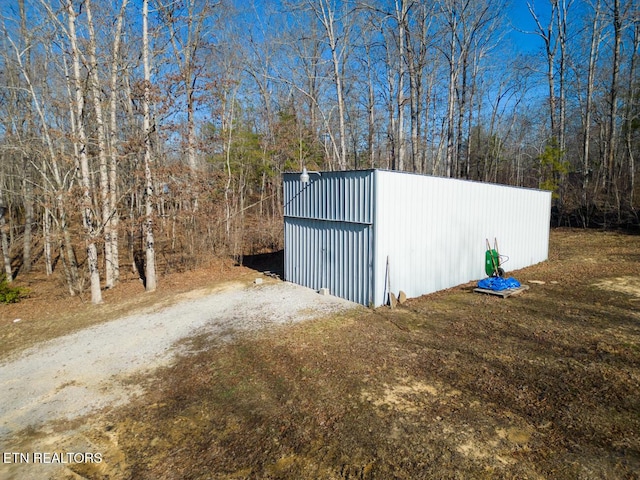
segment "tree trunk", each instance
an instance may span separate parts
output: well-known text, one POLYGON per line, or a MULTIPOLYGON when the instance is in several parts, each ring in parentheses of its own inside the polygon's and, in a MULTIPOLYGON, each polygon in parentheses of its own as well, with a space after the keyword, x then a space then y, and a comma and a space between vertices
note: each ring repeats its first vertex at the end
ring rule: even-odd
POLYGON ((151 171, 151 143, 150 136, 151 132, 150 111, 150 75, 149 52, 148 25, 148 0, 143 0, 143 48, 144 82, 143 116, 144 146, 145 201, 145 218, 144 227, 145 249, 145 291, 150 292, 155 291, 157 287, 157 283, 155 259, 155 249, 153 229, 153 185, 151 171))
MULTIPOLYGON (((566 0, 560 0, 558 5, 556 17, 557 18, 559 53, 558 80, 559 111, 558 114, 558 143, 560 151, 560 161, 564 163, 564 158, 566 151, 566 112, 567 108, 566 91, 567 37, 567 20, 568 8, 566 0)), ((559 175, 558 188, 558 193, 559 197, 558 202, 561 217, 564 213, 565 207, 566 174, 562 168, 559 175)))
POLYGON ((111 273, 114 284, 118 282, 120 277, 119 260, 119 216, 117 206, 118 201, 117 196, 118 137, 117 112, 118 107, 117 102, 117 97, 118 63, 119 59, 124 15, 128 0, 123 0, 118 17, 114 37, 110 76, 110 137, 109 180, 108 182, 109 196, 109 203, 111 210, 108 216, 108 221, 110 229, 111 257, 111 263, 107 268, 111 268, 111 273))
POLYGON ((84 110, 84 97, 82 89, 82 81, 80 71, 80 53, 78 47, 75 26, 76 14, 71 0, 67 0, 68 26, 69 41, 71 45, 73 64, 73 75, 75 98, 71 101, 75 102, 77 129, 76 128, 82 189, 82 211, 88 267, 89 269, 91 292, 91 302, 95 304, 102 303, 102 297, 98 264, 98 257, 96 243, 97 233, 92 211, 92 188, 90 176, 89 162, 87 154, 87 141, 83 118, 84 110))
POLYGON ((115 284, 112 266, 113 262, 112 242, 111 235, 112 235, 110 218, 113 208, 110 203, 111 199, 110 193, 107 155, 106 147, 105 124, 103 118, 100 84, 98 74, 98 65, 96 55, 97 46, 90 0, 85 0, 89 37, 89 47, 90 79, 89 83, 92 94, 97 136, 97 145, 99 169, 100 198, 102 217, 101 228, 104 238, 105 284, 105 288, 113 288, 115 284))
POLYGON ((567 53, 567 24, 568 8, 566 0, 561 0, 557 10, 558 37, 559 47, 558 88, 559 101, 559 116, 558 135, 559 147, 562 152, 566 152, 566 112, 567 108, 566 93, 566 75, 567 53))
POLYGON ((408 15, 409 4, 407 8, 407 18, 405 19, 406 47, 407 62, 409 75, 410 107, 411 139, 411 160, 413 172, 423 172, 425 153, 421 140, 423 128, 428 122, 428 115, 424 107, 425 103, 423 77, 426 61, 426 53, 429 49, 427 34, 430 27, 430 13, 425 5, 420 5, 416 20, 417 26, 412 30, 408 15))
POLYGON ((448 57, 449 69, 449 75, 448 96, 446 124, 447 124, 446 135, 446 146, 445 173, 446 177, 451 177, 454 160, 454 125, 455 103, 455 89, 458 77, 456 63, 455 59, 456 53, 455 35, 456 29, 456 19, 452 16, 449 58, 448 57))
POLYGON ((588 226, 590 222, 589 189, 589 181, 591 176, 590 155, 591 127, 595 79, 596 65, 599 53, 600 37, 601 28, 600 25, 600 0, 595 7, 594 17, 591 34, 591 40, 589 53, 588 74, 586 91, 584 124, 583 125, 583 137, 582 154, 583 158, 582 187, 583 224, 584 228, 588 226))
POLYGON ((367 85, 366 107, 367 111, 367 141, 368 163, 370 168, 375 168, 375 153, 376 149, 375 144, 376 120, 375 114, 376 110, 376 96, 373 75, 373 63, 371 47, 368 43, 365 46, 366 55, 364 61, 364 66, 366 71, 367 85))
POLYGON ((34 220, 34 199, 30 165, 28 161, 24 161, 23 164, 25 175, 22 182, 23 201, 25 217, 23 239, 22 266, 22 273, 29 273, 32 268, 32 257, 31 253, 32 231, 34 220))
POLYGON ((398 32, 397 36, 398 46, 398 55, 397 59, 398 71, 398 85, 396 93, 397 111, 397 122, 395 134, 397 141, 397 169, 401 171, 405 170, 406 151, 405 128, 405 119, 406 103, 404 95, 404 87, 407 55, 406 48, 406 28, 405 21, 408 7, 406 0, 396 0, 395 4, 396 12, 396 20, 398 24, 398 32), (401 1, 399 6, 398 1, 401 1))
POLYGON ((0 204, 0 233, 4 268, 5 274, 5 281, 11 283, 13 280, 13 276, 11 263, 10 246, 9 240, 7 235, 9 227, 6 223, 5 217, 9 211, 2 201, 0 204))
POLYGON ((405 116, 407 100, 404 95, 404 87, 407 65, 407 30, 406 21, 408 10, 407 0, 396 0, 395 5, 396 12, 395 13, 398 26, 397 43, 398 41, 398 88, 396 92, 396 103, 398 111, 398 119, 396 127, 395 136, 397 140, 398 158, 398 170, 405 170, 405 165, 407 154, 407 145, 405 129, 405 116))
POLYGON ((554 21, 555 23, 558 7, 557 0, 551 0, 552 9, 547 27, 543 27, 538 16, 534 10, 532 4, 527 4, 531 15, 537 26, 537 33, 542 39, 544 43, 547 63, 547 83, 549 95, 549 115, 551 136, 557 136, 557 111, 555 91, 555 59, 558 41, 557 36, 554 32, 554 21))
POLYGON ((45 271, 47 276, 53 275, 52 247, 51 232, 51 215, 50 210, 46 205, 43 212, 43 237, 44 247, 45 271))
MULTIPOLYGON (((640 113, 637 108, 634 112, 632 100, 627 102, 625 118, 625 140, 628 158, 629 184, 627 192, 629 200, 629 207, 635 211, 635 164, 633 144, 633 134, 634 130, 633 125, 638 122, 640 113)), ((630 62, 627 88, 629 93, 628 99, 637 99, 640 95, 640 85, 637 79, 637 74, 638 54, 640 51, 640 20, 633 24, 632 41, 633 45, 630 62)))
MULTIPOLYGON (((24 175, 22 186, 23 200, 25 219, 23 241, 22 270, 25 273, 29 273, 32 268, 32 259, 31 248, 34 219, 34 199, 32 170, 29 159, 23 154, 23 160, 22 164, 24 175)), ((31 41, 29 31, 27 27, 27 15, 24 0, 18 0, 20 16, 20 30, 25 46, 25 56, 24 67, 27 71, 31 71, 31 41)), ((35 131, 32 112, 29 107, 26 111, 28 130, 30 133, 35 131)))
POLYGON ((463 174, 465 179, 470 179, 471 171, 471 161, 472 149, 471 134, 473 126, 474 115, 473 114, 474 111, 473 106, 475 101, 479 66, 480 60, 476 57, 473 64, 473 73, 471 79, 471 84, 469 90, 469 104, 467 118, 467 139, 465 153, 465 166, 463 174))
POLYGON ((468 58, 469 52, 464 46, 461 55, 461 83, 458 89, 458 110, 456 147, 456 152, 453 170, 453 174, 456 178, 462 176, 462 167, 461 163, 463 160, 462 156, 463 148, 463 129, 465 116, 467 105, 467 91, 468 69, 468 58))
MULTIPOLYGON (((320 0, 320 6, 314 6, 314 10, 325 29, 330 49, 333 69, 333 77, 336 90, 336 96, 338 104, 339 127, 340 141, 340 155, 338 159, 338 165, 341 170, 345 169, 347 165, 346 130, 346 112, 343 82, 343 74, 341 71, 342 56, 344 55, 344 46, 342 53, 338 53, 338 41, 335 24, 335 12, 331 5, 329 0, 320 0)), ((343 45, 347 40, 343 39, 343 45)))
POLYGON ((607 167, 606 178, 607 202, 610 201, 615 191, 615 177, 617 134, 618 98, 620 63, 620 53, 621 43, 622 23, 619 0, 614 0, 613 5, 614 48, 613 53, 611 82, 609 96, 608 129, 607 140, 606 163, 607 167))

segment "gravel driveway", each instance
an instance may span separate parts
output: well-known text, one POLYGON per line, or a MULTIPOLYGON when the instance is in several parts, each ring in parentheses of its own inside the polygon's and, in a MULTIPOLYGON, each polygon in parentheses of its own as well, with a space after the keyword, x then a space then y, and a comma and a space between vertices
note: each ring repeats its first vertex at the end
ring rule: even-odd
POLYGON ((160 366, 170 363, 181 350, 179 341, 201 333, 207 333, 223 340, 232 338, 236 332, 256 330, 276 324, 286 324, 319 317, 334 312, 355 308, 356 304, 331 296, 322 296, 309 289, 288 283, 280 282, 270 284, 242 286, 177 304, 156 312, 133 315, 88 328, 72 334, 39 344, 0 364, 0 444, 6 452, 11 438, 28 427, 47 433, 47 424, 59 420, 72 420, 102 408, 123 404, 140 390, 134 383, 126 380, 136 374, 147 373, 160 366))

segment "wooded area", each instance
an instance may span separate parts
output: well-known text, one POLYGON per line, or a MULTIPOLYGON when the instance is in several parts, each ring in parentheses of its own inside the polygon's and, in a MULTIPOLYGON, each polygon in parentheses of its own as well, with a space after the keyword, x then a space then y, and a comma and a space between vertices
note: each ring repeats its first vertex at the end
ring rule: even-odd
POLYGON ((37 268, 63 279, 72 296, 90 287, 92 302, 101 303, 101 289, 116 286, 123 268, 133 269, 153 291, 159 272, 194 268, 213 256, 232 255, 240 262, 243 255, 282 248, 281 174, 285 171, 382 168, 553 190, 555 224, 606 228, 639 225, 640 190, 636 180, 640 150, 640 8, 636 0, 543 0, 527 3, 531 31, 515 32, 507 0, 285 0, 270 2, 222 0, 17 0, 3 5, 0 86, 0 222, 4 271, 8 280, 37 268))

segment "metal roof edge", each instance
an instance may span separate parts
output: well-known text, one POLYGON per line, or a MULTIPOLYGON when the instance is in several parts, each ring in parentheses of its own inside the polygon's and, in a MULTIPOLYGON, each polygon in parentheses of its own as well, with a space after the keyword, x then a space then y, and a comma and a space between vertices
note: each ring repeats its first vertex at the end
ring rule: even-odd
MULTIPOLYGON (((520 186, 481 181, 477 180, 464 179, 447 177, 436 175, 432 175, 414 172, 393 170, 380 168, 367 168, 369 169, 347 170, 318 171, 322 174, 335 174, 355 172, 379 172, 397 175, 410 175, 429 178, 434 178, 452 181, 463 182, 467 182, 477 184, 490 185, 502 187, 532 191, 536 191, 551 194, 551 191, 538 188, 520 186)), ((300 172, 291 171, 289 172, 283 172, 282 175, 300 175, 300 172)))
POLYGON ((551 191, 537 188, 503 184, 491 182, 487 182, 475 180, 447 177, 436 175, 432 175, 413 172, 384 169, 373 169, 384 173, 412 175, 421 177, 434 178, 452 181, 463 182, 486 185, 526 190, 543 192, 551 194, 551 191))

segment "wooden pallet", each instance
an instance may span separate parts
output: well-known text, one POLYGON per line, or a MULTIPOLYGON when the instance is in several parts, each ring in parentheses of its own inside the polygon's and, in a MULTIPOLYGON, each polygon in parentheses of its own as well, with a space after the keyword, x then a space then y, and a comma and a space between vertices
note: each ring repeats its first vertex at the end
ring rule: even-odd
POLYGON ((529 289, 529 285, 521 285, 521 287, 513 289, 507 289, 499 291, 492 290, 479 288, 476 288, 472 291, 479 293, 483 293, 498 296, 505 298, 512 296, 517 295, 529 289))

